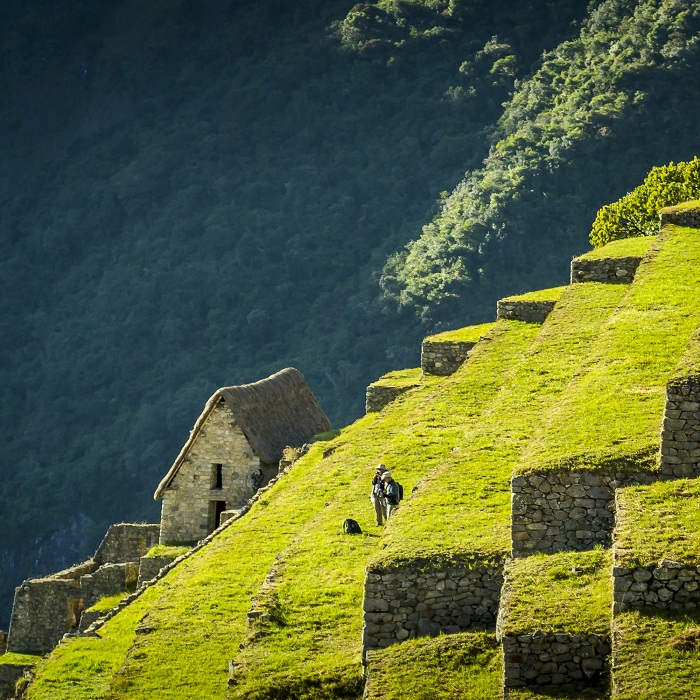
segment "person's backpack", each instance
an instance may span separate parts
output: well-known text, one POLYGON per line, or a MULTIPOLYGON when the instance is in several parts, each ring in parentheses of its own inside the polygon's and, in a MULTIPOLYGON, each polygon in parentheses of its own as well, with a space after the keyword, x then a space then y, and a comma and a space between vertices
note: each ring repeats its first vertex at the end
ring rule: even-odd
POLYGON ((358 522, 353 519, 348 518, 344 521, 343 528, 345 534, 362 534, 361 528, 358 522))
POLYGON ((397 483, 398 491, 398 500, 400 503, 403 499, 404 495, 403 487, 400 483, 396 482, 397 483))

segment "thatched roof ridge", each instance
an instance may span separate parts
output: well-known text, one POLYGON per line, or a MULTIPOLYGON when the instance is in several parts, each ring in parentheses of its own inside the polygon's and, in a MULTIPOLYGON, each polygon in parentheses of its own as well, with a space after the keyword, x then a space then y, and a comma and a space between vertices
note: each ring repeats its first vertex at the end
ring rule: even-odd
POLYGON ((189 437, 172 466, 156 490, 154 498, 160 498, 178 472, 211 412, 223 400, 232 412, 236 422, 243 431, 254 453, 264 463, 274 463, 280 461, 285 446, 300 446, 315 434, 331 430, 331 424, 299 371, 293 368, 286 368, 265 379, 249 384, 218 389, 207 402, 189 437))

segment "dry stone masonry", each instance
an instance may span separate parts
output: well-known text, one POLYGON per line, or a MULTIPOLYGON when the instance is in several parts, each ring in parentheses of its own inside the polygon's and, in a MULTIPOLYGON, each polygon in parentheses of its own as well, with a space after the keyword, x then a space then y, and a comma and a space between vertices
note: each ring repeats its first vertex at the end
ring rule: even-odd
POLYGON ((497 319, 516 320, 531 323, 543 323, 556 304, 556 301, 522 301, 515 299, 502 299, 497 302, 497 319))
POLYGON ((614 494, 616 488, 633 484, 651 483, 656 478, 650 474, 578 472, 553 472, 548 473, 514 476, 511 483, 512 517, 512 546, 513 556, 523 556, 536 552, 553 553, 566 550, 584 551, 591 549, 596 545, 610 546, 615 513, 614 494))
POLYGON ((611 650, 609 637, 598 635, 580 635, 565 633, 543 633, 538 631, 532 634, 515 635, 502 637, 504 657, 504 688, 510 688, 534 685, 560 685, 583 682, 594 683, 605 674, 609 673, 608 657, 611 650))
POLYGON ((438 569, 425 569, 409 567, 385 571, 367 571, 365 582, 363 608, 363 659, 367 650, 382 648, 413 638, 461 632, 477 627, 494 627, 497 615, 503 578, 502 564, 471 569, 457 566, 438 569))
POLYGON ((700 228, 700 207, 682 210, 676 210, 672 207, 660 210, 660 225, 663 226, 667 224, 671 224, 679 226, 695 228, 700 228))
POLYGON ((16 589, 9 631, 8 650, 20 653, 44 653, 50 651, 67 632, 79 629, 83 612, 101 598, 125 591, 137 582, 140 558, 149 546, 157 540, 159 525, 137 525, 121 524, 111 526, 96 553, 93 559, 49 577, 28 580, 16 589))
POLYGON ((426 338, 421 345, 421 369, 426 373, 441 376, 447 376, 452 374, 467 360, 469 351, 475 346, 476 342, 440 341, 432 341, 426 338))
POLYGON ((386 406, 393 402, 398 396, 417 385, 417 383, 412 385, 391 386, 384 384, 372 384, 367 387, 366 392, 366 413, 381 411, 386 406))
POLYGON ((700 475, 700 383, 690 381, 683 383, 673 383, 666 388, 666 402, 662 428, 660 464, 660 473, 673 477, 695 477, 700 475))
POLYGON ((614 586, 614 613, 619 613, 636 608, 651 608, 676 611, 697 609, 700 602, 700 567, 690 563, 662 559, 657 563, 645 566, 626 567, 617 565, 613 568, 614 586))
POLYGON ((631 282, 642 259, 642 256, 628 257, 592 260, 578 258, 571 261, 570 283, 593 282, 616 283, 627 283, 631 282))
POLYGON ((208 416, 180 467, 177 476, 163 493, 160 538, 161 543, 194 542, 205 537, 218 526, 217 516, 235 504, 244 504, 253 494, 252 474, 260 467, 260 459, 254 455, 244 432, 237 424, 231 410, 225 402, 221 400, 208 416), (217 503, 225 504, 216 512, 217 503))

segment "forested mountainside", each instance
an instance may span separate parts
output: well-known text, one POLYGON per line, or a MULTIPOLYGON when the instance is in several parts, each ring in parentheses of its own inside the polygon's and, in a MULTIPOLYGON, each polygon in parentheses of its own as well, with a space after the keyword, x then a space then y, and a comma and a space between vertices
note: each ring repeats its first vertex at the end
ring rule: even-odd
POLYGON ((388 369, 414 364, 423 331, 489 319, 498 295, 565 280, 569 254, 585 251, 587 230, 598 206, 636 185, 650 166, 692 155, 698 139, 692 116, 697 94, 697 6, 690 2, 580 2, 485 0, 394 2, 216 2, 212 0, 76 2, 66 5, 39 0, 0 6, 0 187, 0 372, 1 488, 4 546, 0 561, 0 610, 7 612, 13 588, 23 577, 58 568, 91 552, 110 521, 157 518, 151 492, 179 449, 204 401, 216 387, 256 380, 288 364, 301 370, 336 425, 362 413, 364 385, 388 369), (384 265, 436 215, 412 253, 384 265), (467 216, 478 236, 466 240, 461 232, 467 216), (480 219, 470 214, 472 204, 487 213, 480 219))

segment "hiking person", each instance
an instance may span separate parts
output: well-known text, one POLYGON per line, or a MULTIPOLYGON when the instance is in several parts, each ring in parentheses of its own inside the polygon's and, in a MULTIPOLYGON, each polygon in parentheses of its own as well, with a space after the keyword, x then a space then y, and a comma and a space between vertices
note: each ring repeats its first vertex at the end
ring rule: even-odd
POLYGON ((393 478, 389 471, 383 471, 382 476, 383 490, 385 505, 385 517, 387 522, 392 512, 397 509, 401 498, 401 487, 393 478))
POLYGON ((254 493, 258 491, 262 485, 264 478, 262 470, 258 468, 252 475, 251 480, 252 478, 252 485, 254 493))
POLYGON ((385 517, 386 506, 385 502, 382 476, 387 470, 384 464, 379 464, 376 468, 374 476, 372 480, 372 488, 370 498, 374 506, 376 515, 377 525, 383 525, 385 517))

